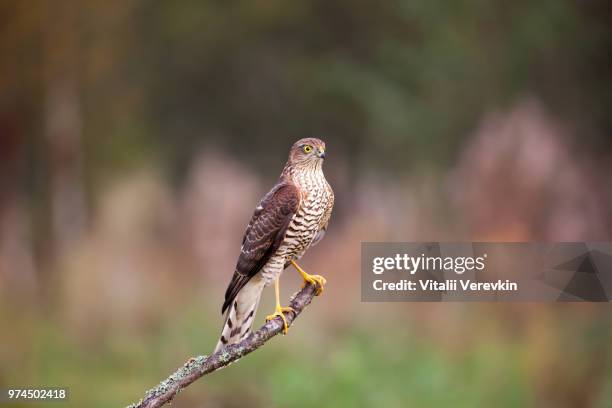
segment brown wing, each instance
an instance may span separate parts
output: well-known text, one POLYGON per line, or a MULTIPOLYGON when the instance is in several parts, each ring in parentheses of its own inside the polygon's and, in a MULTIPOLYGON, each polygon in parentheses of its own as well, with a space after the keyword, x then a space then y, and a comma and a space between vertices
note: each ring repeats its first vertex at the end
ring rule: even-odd
POLYGON ((279 247, 285 236, 286 230, 299 207, 300 201, 300 195, 297 187, 288 183, 282 183, 273 188, 262 200, 256 209, 246 229, 240 254, 233 277, 226 291, 222 314, 233 301, 238 293, 255 274, 257 274, 279 247))

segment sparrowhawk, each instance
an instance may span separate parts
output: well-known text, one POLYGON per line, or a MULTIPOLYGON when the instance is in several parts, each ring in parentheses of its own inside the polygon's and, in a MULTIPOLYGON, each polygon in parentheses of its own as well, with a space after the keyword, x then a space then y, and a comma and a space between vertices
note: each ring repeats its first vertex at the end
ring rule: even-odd
POLYGON ((306 250, 320 241, 324 236, 331 214, 334 202, 333 192, 322 171, 322 166, 325 155, 325 142, 315 138, 306 138, 298 141, 291 147, 288 159, 276 184, 263 198, 255 210, 245 232, 240 253, 232 279, 226 291, 222 312, 226 314, 221 336, 215 351, 228 344, 238 343, 249 335, 263 289, 273 283, 275 287, 276 303, 275 312, 265 318, 268 320, 279 317, 283 320, 285 334, 287 330, 287 324, 283 312, 292 310, 281 306, 279 296, 279 276, 291 264, 301 274, 304 280, 317 286, 317 296, 321 292, 326 281, 322 276, 307 274, 295 261, 302 257, 306 250))

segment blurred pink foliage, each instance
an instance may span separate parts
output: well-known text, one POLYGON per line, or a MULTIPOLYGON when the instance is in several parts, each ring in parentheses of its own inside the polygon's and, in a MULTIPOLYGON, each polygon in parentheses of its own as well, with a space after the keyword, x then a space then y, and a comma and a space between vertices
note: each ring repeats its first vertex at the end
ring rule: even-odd
POLYGON ((598 168, 579 146, 570 144, 563 122, 550 116, 536 99, 525 99, 508 112, 491 113, 485 116, 471 141, 465 148, 456 167, 450 174, 450 190, 460 221, 474 239, 517 241, 544 240, 557 241, 603 240, 611 236, 606 213, 611 204, 606 202, 607 179, 603 168, 598 168))

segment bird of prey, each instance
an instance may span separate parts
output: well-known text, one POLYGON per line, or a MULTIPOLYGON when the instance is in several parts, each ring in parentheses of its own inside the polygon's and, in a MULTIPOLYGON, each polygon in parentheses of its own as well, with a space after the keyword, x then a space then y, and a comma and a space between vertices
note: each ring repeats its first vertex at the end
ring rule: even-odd
POLYGON ((305 138, 294 143, 290 150, 288 159, 276 184, 261 200, 254 212, 245 232, 240 253, 233 276, 226 291, 221 313, 226 313, 224 325, 220 339, 216 347, 215 352, 226 345, 240 342, 249 335, 263 289, 273 283, 275 287, 276 305, 274 313, 265 318, 269 320, 279 317, 283 320, 285 335, 287 331, 287 322, 282 312, 293 310, 288 307, 281 307, 279 296, 279 278, 284 269, 291 265, 301 274, 305 282, 315 284, 318 296, 327 280, 321 276, 307 274, 296 262, 308 248, 319 242, 324 236, 331 214, 334 202, 333 192, 323 173, 322 166, 325 155, 325 142, 315 138, 305 138))

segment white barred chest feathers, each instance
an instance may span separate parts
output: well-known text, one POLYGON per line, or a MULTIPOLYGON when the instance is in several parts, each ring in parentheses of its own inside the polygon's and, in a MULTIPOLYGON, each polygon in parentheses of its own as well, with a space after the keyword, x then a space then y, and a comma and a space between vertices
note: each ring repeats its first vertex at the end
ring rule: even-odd
POLYGON ((293 174, 293 180, 300 188, 302 192, 302 199, 299 208, 287 229, 284 240, 276 253, 263 268, 263 276, 267 284, 271 283, 278 277, 289 261, 299 259, 310 246, 320 240, 325 231, 333 208, 334 198, 333 192, 326 180, 322 170, 318 168, 300 172, 293 174))

